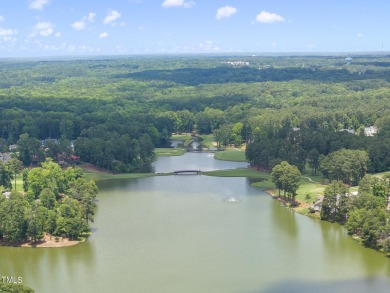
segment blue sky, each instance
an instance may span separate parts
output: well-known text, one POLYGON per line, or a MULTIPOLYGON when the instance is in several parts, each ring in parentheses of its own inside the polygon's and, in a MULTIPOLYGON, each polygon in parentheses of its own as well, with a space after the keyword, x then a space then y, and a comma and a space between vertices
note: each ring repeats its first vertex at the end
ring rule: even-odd
POLYGON ((62 56, 75 55, 163 54, 190 53, 265 52, 360 52, 383 50, 390 51, 390 1, 384 0, 219 0, 0 0, 0 57, 62 56))

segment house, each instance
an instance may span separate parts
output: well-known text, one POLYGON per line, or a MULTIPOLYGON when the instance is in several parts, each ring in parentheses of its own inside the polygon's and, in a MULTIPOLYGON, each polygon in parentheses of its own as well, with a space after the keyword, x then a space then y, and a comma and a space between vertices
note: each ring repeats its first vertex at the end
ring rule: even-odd
POLYGON ((323 199, 324 201, 324 196, 320 196, 316 198, 316 200, 311 207, 312 210, 314 210, 314 212, 320 212, 322 207, 323 199))
POLYGON ((9 199, 11 194, 11 192, 9 191, 2 191, 2 194, 6 197, 4 198, 9 199))
POLYGON ((220 62, 222 63, 232 65, 233 67, 248 66, 249 66, 249 62, 243 61, 227 61, 225 62, 220 62))
POLYGON ((12 151, 16 150, 17 149, 17 145, 15 144, 11 145, 9 145, 9 150, 12 151))
POLYGON ((368 126, 370 127, 365 127, 364 132, 365 135, 368 136, 373 136, 377 133, 378 129, 377 127, 373 126, 368 126))
MULTIPOLYGON (((314 212, 319 212, 321 211, 324 198, 323 194, 322 196, 317 196, 316 200, 311 207, 311 210, 314 212)), ((354 191, 350 193, 347 193, 346 196, 348 197, 352 196, 356 196, 358 195, 358 191, 354 191)), ((340 195, 337 195, 337 206, 339 202, 340 195)))
POLYGON ((11 158, 11 153, 6 152, 4 153, 0 153, 0 160, 4 162, 5 163, 7 163, 11 158))
POLYGON ((74 163, 78 164, 80 159, 80 157, 75 155, 71 155, 70 157, 72 164, 76 164, 74 163))
POLYGON ((41 147, 47 147, 47 145, 51 143, 59 145, 59 140, 57 139, 53 139, 49 138, 47 139, 41 140, 41 147))

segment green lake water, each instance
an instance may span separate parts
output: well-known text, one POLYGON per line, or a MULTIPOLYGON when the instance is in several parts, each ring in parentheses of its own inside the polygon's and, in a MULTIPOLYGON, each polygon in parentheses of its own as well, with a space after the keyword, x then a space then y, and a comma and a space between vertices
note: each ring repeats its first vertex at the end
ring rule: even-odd
MULTIPOLYGON (((390 260, 377 252, 361 247, 347 235, 344 227, 319 221, 294 213, 260 190, 250 186, 247 178, 221 178, 198 175, 178 175, 130 180, 116 180, 99 182, 98 207, 92 235, 86 242, 72 247, 44 249, 0 247, 0 276, 21 276, 24 283, 39 292, 143 292, 148 293, 227 292, 386 292, 390 291, 390 260), (231 197, 236 197, 240 202, 226 202, 231 197)), ((175 157, 159 158, 152 168, 157 172, 194 168, 204 170, 234 168, 246 165, 241 163, 215 161, 209 154, 201 153, 175 157)))

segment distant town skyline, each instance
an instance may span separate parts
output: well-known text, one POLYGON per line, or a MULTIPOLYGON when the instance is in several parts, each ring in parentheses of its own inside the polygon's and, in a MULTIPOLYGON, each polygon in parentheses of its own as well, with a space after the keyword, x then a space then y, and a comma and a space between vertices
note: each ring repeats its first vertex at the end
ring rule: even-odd
POLYGON ((229 1, 213 0, 102 0, 67 1, 53 0, 14 0, 0 2, 0 58, 13 57, 100 55, 167 54, 232 53, 256 52, 261 53, 322 53, 348 52, 353 53, 390 51, 390 37, 387 30, 390 26, 390 2, 381 0, 364 1, 360 0, 329 1, 290 0, 233 0, 229 1))

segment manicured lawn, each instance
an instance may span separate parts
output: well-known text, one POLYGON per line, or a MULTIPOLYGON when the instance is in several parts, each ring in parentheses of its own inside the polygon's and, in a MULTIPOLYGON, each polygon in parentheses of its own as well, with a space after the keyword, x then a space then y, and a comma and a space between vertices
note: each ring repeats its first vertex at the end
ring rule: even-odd
POLYGON ((172 135, 171 139, 174 140, 178 140, 183 141, 184 148, 185 147, 189 145, 187 144, 190 144, 193 140, 192 141, 192 136, 189 134, 174 134, 176 135, 172 135))
POLYGON ((268 179, 261 181, 253 183, 250 185, 252 186, 260 188, 267 190, 273 190, 275 187, 274 183, 271 180, 271 178, 268 178, 268 179))
POLYGON ((306 207, 295 207, 297 208, 293 208, 297 213, 313 218, 317 219, 321 219, 320 217, 320 213, 318 212, 312 213, 308 210, 310 209, 306 207))
POLYGON ((215 152, 215 159, 228 161, 245 162, 246 162, 245 152, 241 150, 235 149, 230 149, 228 150, 215 152))
POLYGON ((187 140, 191 140, 192 138, 190 134, 176 134, 172 135, 171 139, 174 140, 181 140, 185 141, 187 140))
POLYGON ((384 172, 373 174, 375 176, 382 177, 386 175, 390 175, 390 171, 386 171, 388 172, 384 172))
MULTIPOLYGON (((22 175, 17 175, 16 178, 16 191, 21 192, 23 192, 23 184, 22 175)), ((15 190, 15 182, 13 178, 11 181, 12 186, 12 190, 15 190)), ((3 186, 0 186, 0 191, 4 190, 3 186)))
POLYGON ((318 196, 323 195, 323 192, 326 187, 326 185, 320 184, 322 183, 312 182, 305 178, 301 178, 300 185, 297 191, 296 201, 297 200, 303 202, 312 203, 318 196), (309 197, 306 196, 309 195, 309 197))
POLYGON ((202 172, 202 175, 212 176, 223 177, 244 177, 253 178, 266 179, 270 178, 268 173, 260 172, 254 169, 246 168, 240 168, 238 169, 220 170, 214 171, 202 172))
MULTIPOLYGON (((322 181, 314 182, 316 178, 318 180, 319 178, 303 175, 305 176, 301 178, 299 187, 297 191, 296 200, 300 202, 311 203, 315 201, 318 196, 323 195, 323 192, 327 185, 320 182, 322 181), (311 181, 304 177, 308 177, 313 180, 311 181)), ((263 187, 262 185, 266 185, 264 187, 268 187, 273 195, 278 195, 278 189, 275 189, 275 185, 272 182, 270 178, 269 181, 256 183, 252 185, 254 186, 263 187)), ((280 192, 283 194, 283 191, 280 192)))
POLYGON ((180 156, 184 154, 185 152, 185 150, 180 148, 156 148, 155 151, 156 156, 180 156))
POLYGON ((213 134, 208 134, 210 135, 201 135, 199 136, 200 140, 202 146, 204 146, 208 148, 212 147, 216 147, 217 146, 217 142, 216 144, 214 136, 213 134))

